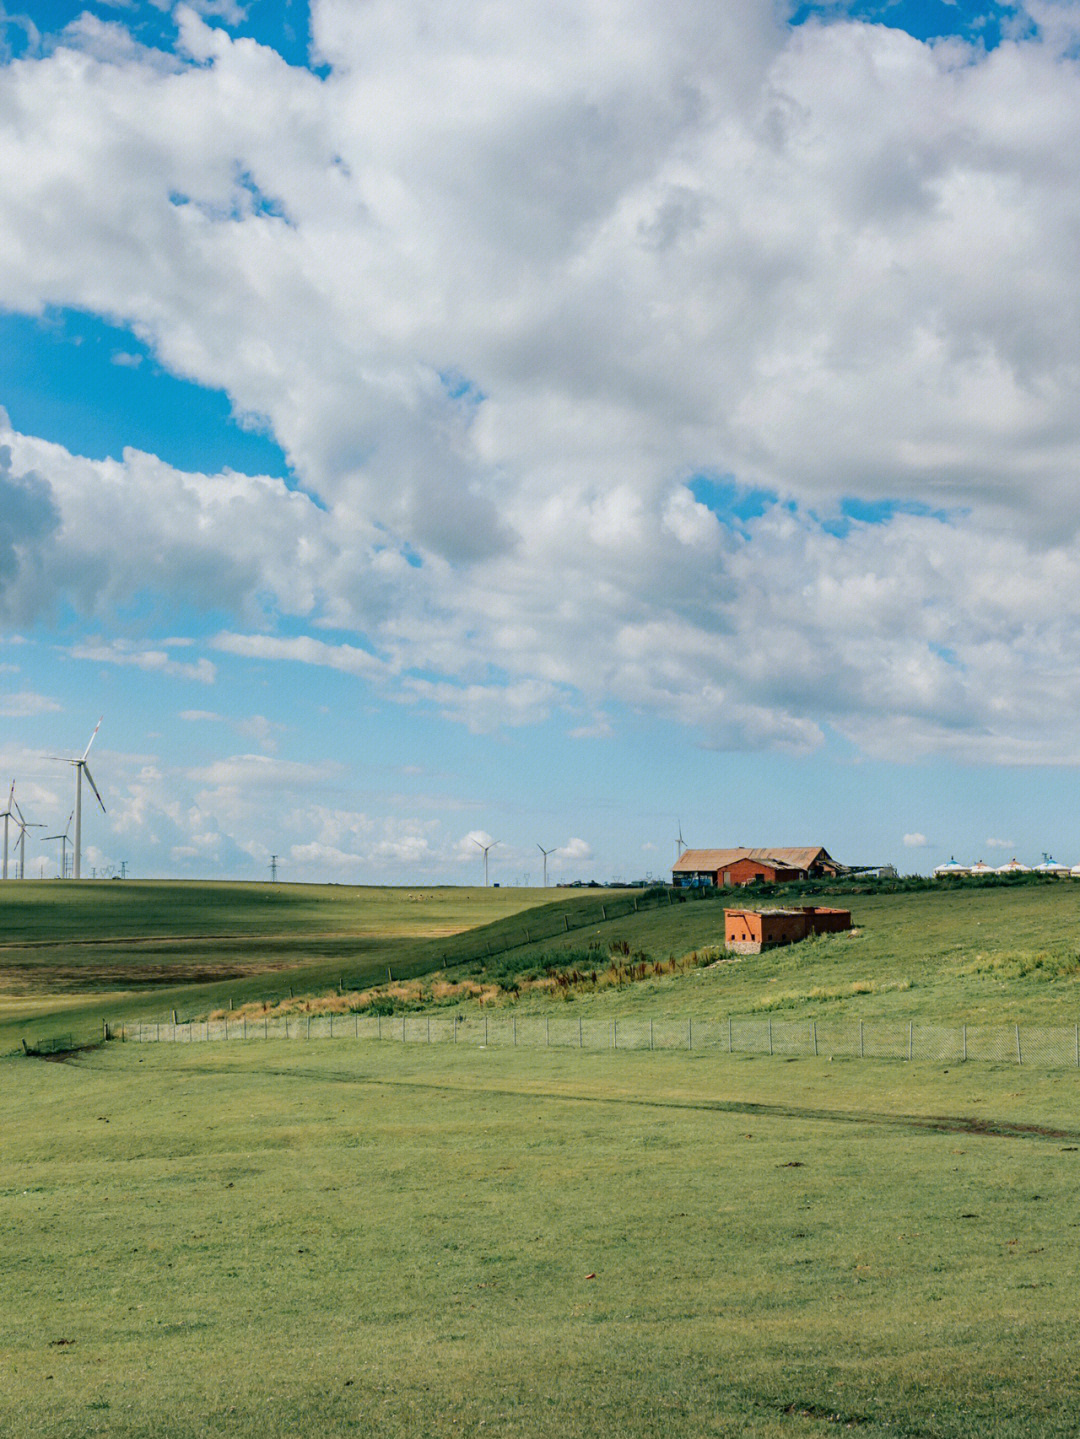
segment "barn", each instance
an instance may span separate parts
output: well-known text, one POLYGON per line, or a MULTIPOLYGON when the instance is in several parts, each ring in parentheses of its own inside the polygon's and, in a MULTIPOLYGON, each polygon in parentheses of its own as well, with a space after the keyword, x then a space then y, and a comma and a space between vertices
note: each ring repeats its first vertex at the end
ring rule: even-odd
POLYGON ((677 886, 708 885, 727 888, 760 882, 780 882, 822 876, 833 877, 845 871, 845 867, 834 860, 822 846, 768 848, 686 849, 673 867, 673 884, 677 886))

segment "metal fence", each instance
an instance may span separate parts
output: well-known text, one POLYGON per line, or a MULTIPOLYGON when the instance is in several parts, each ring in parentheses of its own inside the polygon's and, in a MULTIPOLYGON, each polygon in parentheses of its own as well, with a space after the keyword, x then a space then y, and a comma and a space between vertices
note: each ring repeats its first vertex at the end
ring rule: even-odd
POLYGON ((458 1043, 476 1046, 575 1048, 585 1050, 687 1050, 794 1057, 805 1056, 959 1063, 964 1062, 1014 1063, 1050 1068, 1080 1068, 1080 1026, 976 1026, 893 1021, 799 1021, 733 1017, 720 1020, 694 1018, 600 1019, 569 1016, 537 1016, 409 1014, 377 1017, 346 1013, 106 1025, 106 1037, 137 1042, 237 1042, 259 1040, 359 1039, 403 1043, 458 1043))

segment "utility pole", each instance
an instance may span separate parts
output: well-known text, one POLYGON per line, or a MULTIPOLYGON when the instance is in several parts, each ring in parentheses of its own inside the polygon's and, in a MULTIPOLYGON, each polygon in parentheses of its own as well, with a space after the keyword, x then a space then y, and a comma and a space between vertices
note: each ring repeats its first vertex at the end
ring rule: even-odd
POLYGON ((122 880, 127 878, 127 865, 129 863, 125 860, 121 862, 121 872, 120 877, 122 880))
POLYGON ((270 861, 271 881, 272 883, 276 883, 277 879, 277 864, 278 856, 273 854, 270 861))

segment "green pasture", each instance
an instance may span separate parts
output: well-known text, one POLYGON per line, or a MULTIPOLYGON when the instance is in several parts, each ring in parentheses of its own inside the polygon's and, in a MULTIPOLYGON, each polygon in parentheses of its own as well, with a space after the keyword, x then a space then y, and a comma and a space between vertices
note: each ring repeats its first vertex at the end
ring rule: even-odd
POLYGON ((0 1310, 0 1432, 13 1439, 341 1436, 738 1436, 777 1439, 845 1432, 944 1439, 1074 1436, 1079 1408, 1072 1259, 1079 1219, 1080 1134, 1075 1073, 644 1054, 403 1047, 346 1041, 218 1046, 112 1045, 63 1062, 0 1059, 4 1304, 0 1310))
MULTIPOLYGON (((754 1016, 772 1014, 779 1018, 903 1019, 978 1024, 1072 1024, 1080 1020, 1080 883, 1069 882, 873 894, 847 890, 805 900, 850 908, 856 932, 822 936, 757 956, 738 957, 688 975, 652 979, 620 989, 573 996, 581 1014, 754 1016)), ((539 972, 562 951, 594 943, 599 957, 617 940, 655 960, 722 943, 722 896, 666 908, 661 906, 546 943, 516 950, 502 960, 477 960, 473 972, 498 972, 499 965, 523 973, 539 972)), ((754 904, 754 897, 741 895, 736 902, 754 904)))
MULTIPOLYGON (((132 1017, 262 995, 324 989, 343 975, 363 981, 430 970, 453 950, 461 931, 487 926, 499 946, 502 926, 521 910, 551 901, 554 892, 511 888, 378 887, 166 882, 10 882, 0 885, 0 1052, 47 1030, 56 1015, 81 1038, 99 1030, 102 1015, 132 1017)), ((560 901, 570 911, 583 901, 574 894, 560 901)))
POLYGON ((639 892, 429 888, 373 889, 326 886, 10 882, 0 888, 0 1054, 63 1028, 82 1040, 100 1033, 103 1020, 202 1016, 217 1007, 369 987, 387 980, 439 974, 451 979, 469 976, 504 985, 504 1002, 528 1009, 570 1002, 583 1017, 774 1016, 780 1019, 905 1020, 976 1024, 1072 1025, 1080 1018, 1080 883, 1050 882, 890 892, 864 885, 794 898, 851 907, 857 931, 594 993, 579 985, 559 1001, 513 989, 513 981, 555 970, 603 969, 614 948, 657 961, 717 946, 722 939, 723 896, 688 897, 661 890, 639 892))

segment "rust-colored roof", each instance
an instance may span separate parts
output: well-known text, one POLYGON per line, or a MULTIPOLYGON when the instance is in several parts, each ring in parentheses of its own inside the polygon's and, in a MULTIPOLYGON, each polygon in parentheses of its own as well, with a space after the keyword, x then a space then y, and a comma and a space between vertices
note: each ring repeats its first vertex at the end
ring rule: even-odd
POLYGON ((799 847, 760 848, 743 848, 686 850, 673 867, 674 872, 717 871, 742 859, 774 864, 789 868, 807 870, 819 860, 835 864, 823 846, 803 846, 799 847))

